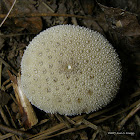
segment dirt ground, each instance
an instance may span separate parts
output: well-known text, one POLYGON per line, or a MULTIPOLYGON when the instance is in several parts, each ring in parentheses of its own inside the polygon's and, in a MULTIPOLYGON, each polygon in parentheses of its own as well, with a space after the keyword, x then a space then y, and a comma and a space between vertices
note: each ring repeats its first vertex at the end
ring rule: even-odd
POLYGON ((110 0, 23 0, 25 1, 17 0, 0 0, 0 89, 0 140, 8 139, 11 140, 33 140, 37 139, 39 140, 43 139, 62 140, 138 140, 140 137, 140 80, 140 23, 140 0, 116 0, 118 1, 110 0), (116 50, 119 55, 121 61, 123 74, 120 89, 115 99, 111 103, 101 110, 88 114, 84 114, 77 116, 68 117, 63 115, 46 113, 33 106, 32 107, 35 113, 32 117, 35 117, 36 121, 28 119, 28 113, 24 107, 21 104, 16 94, 18 88, 17 81, 17 77, 19 77, 20 69, 20 64, 24 51, 31 40, 40 32, 47 28, 57 25, 61 25, 63 24, 72 24, 86 27, 99 32, 106 37, 116 50))

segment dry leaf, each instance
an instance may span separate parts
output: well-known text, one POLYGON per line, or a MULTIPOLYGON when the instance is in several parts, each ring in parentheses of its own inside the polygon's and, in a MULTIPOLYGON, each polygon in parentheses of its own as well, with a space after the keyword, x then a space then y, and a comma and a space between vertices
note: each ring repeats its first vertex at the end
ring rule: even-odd
POLYGON ((139 23, 137 19, 137 16, 134 14, 121 9, 117 8, 108 7, 98 3, 101 8, 106 16, 106 19, 109 25, 109 27, 115 30, 123 36, 135 36, 140 35, 140 27, 139 23))

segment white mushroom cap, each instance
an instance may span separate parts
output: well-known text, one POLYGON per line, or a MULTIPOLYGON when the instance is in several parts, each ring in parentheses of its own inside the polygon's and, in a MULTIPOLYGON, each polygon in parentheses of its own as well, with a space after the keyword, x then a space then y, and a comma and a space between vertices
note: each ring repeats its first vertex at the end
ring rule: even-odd
POLYGON ((21 64, 21 82, 22 88, 24 92, 32 104, 44 111, 50 113, 56 113, 68 115, 74 115, 84 113, 89 113, 93 111, 96 111, 107 105, 114 98, 118 91, 121 79, 121 70, 120 61, 117 54, 111 44, 99 33, 83 27, 71 25, 58 25, 45 30, 35 37, 30 43, 24 53, 21 64))

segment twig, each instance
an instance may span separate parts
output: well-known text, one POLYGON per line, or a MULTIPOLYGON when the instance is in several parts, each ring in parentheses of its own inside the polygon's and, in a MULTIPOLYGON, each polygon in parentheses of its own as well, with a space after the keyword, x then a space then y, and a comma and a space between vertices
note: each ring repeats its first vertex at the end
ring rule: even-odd
POLYGON ((12 86, 12 83, 8 83, 10 82, 10 79, 7 79, 7 80, 3 82, 1 89, 4 91, 8 89, 12 86))
POLYGON ((25 138, 32 136, 32 135, 26 132, 12 128, 10 128, 4 125, 0 124, 0 129, 5 131, 8 132, 9 132, 22 137, 25 138))
POLYGON ((97 112, 93 113, 90 115, 89 115, 88 119, 91 119, 92 118, 100 115, 110 111, 115 108, 119 106, 121 104, 119 103, 120 104, 115 104, 115 105, 111 107, 97 112))
MULTIPOLYGON (((61 123, 57 125, 50 128, 49 128, 43 132, 37 134, 32 137, 28 138, 28 140, 38 140, 43 137, 45 137, 49 138, 57 135, 61 133, 63 133, 63 131, 59 133, 58 133, 55 135, 51 135, 51 134, 61 130, 67 127, 65 125, 64 123, 61 123), (50 135, 52 136, 47 136, 50 135)), ((104 118, 98 119, 93 122, 95 124, 101 123, 102 122, 113 117, 125 112, 132 108, 136 106, 140 103, 140 100, 137 101, 131 105, 132 106, 126 108, 120 112, 118 112, 115 114, 108 116, 104 118)), ((106 112, 111 110, 112 109, 114 108, 112 107, 108 109, 107 109, 104 111, 102 111, 96 112, 90 115, 87 119, 90 119, 100 115, 106 112)), ((76 125, 79 121, 81 125, 83 119, 86 115, 85 114, 81 116, 77 116, 71 119, 77 123, 75 123, 76 125)), ((117 105, 115 106, 113 107, 115 107, 119 106, 117 105)), ((84 125, 86 126, 85 128, 89 126, 84 125)), ((68 130, 63 130, 66 131, 68 130)))
POLYGON ((58 131, 64 128, 65 128, 65 124, 63 123, 61 123, 48 129, 33 136, 27 139, 28 140, 37 140, 43 136, 43 137, 46 136, 47 136, 53 133, 54 132, 58 131))
POLYGON ((1 87, 1 82, 2 70, 2 62, 0 60, 0 89, 1 87))
POLYGON ((0 136, 0 140, 4 140, 13 136, 15 135, 11 133, 7 133, 7 134, 0 136))
MULTIPOLYGON (((30 139, 35 140, 39 140, 37 139, 43 136, 41 135, 45 136, 44 135, 46 136, 58 131, 62 130, 62 129, 66 128, 65 124, 63 123, 61 123, 57 125, 48 129, 43 132, 37 134, 30 138, 28 139, 32 140, 30 139)), ((96 112, 92 114, 87 118, 90 119, 97 116, 109 111, 114 108, 118 106, 119 105, 115 105, 115 106, 105 110, 106 111, 102 111, 96 112)), ((81 116, 77 116, 71 119, 73 122, 75 126, 77 124, 78 125, 80 121, 80 125, 82 123, 82 119, 86 116, 85 114, 81 116)), ((100 121, 102 122, 102 118, 100 121)))
POLYGON ((84 119, 83 118, 82 122, 89 127, 95 130, 99 129, 97 128, 99 127, 94 124, 84 119))
POLYGON ((6 125, 10 126, 10 124, 2 108, 0 104, 0 114, 6 125))
MULTIPOLYGON (((42 134, 43 136, 46 135, 46 136, 58 131, 62 130, 62 129, 66 128, 66 125, 64 123, 60 123, 60 124, 54 126, 42 132, 37 134, 32 137, 28 138, 31 139, 33 138, 33 140, 36 140, 34 139, 38 140, 39 136, 40 138, 42 134)), ((86 115, 81 115, 83 116, 77 116, 71 119, 74 121, 82 120, 85 116, 86 115)))
MULTIPOLYGON (((93 19, 93 17, 82 16, 78 15, 66 14, 52 13, 32 13, 24 14, 26 13, 22 14, 21 13, 19 14, 15 13, 17 14, 11 14, 7 17, 10 18, 14 18, 29 17, 43 17, 47 16, 62 17, 74 17, 84 19, 93 19)), ((4 14, 0 14, 0 18, 3 18, 7 15, 4 14)))
POLYGON ((49 119, 46 119, 42 120, 37 124, 34 126, 38 126, 43 124, 49 121, 49 119))
MULTIPOLYGON (((49 136, 41 137, 41 139, 40 140, 51 138, 57 136, 64 134, 69 133, 83 129, 87 128, 89 126, 83 125, 78 126, 80 127, 72 128, 68 129, 56 134, 49 136)), ((32 140, 33 140, 33 139, 32 138, 32 140)))
POLYGON ((91 140, 95 140, 96 137, 99 132, 98 128, 93 134, 91 140))
POLYGON ((101 123, 102 122, 113 117, 123 113, 131 109, 136 106, 140 103, 140 100, 137 101, 131 105, 131 106, 126 108, 121 111, 109 116, 107 116, 105 117, 94 121, 95 124, 101 123))
MULTIPOLYGON (((61 130, 67 127, 65 125, 64 123, 61 123, 48 129, 43 132, 37 134, 30 138, 28 139, 33 140, 37 140, 43 136, 45 136, 43 135, 47 136, 53 133, 61 130)), ((77 116, 73 118, 72 117, 72 121, 75 121, 74 125, 75 123, 75 125, 80 123, 81 125, 82 121, 82 120, 86 115, 85 114, 81 116, 77 116)), ((114 108, 112 106, 111 108, 104 111, 101 111, 93 113, 93 116, 92 114, 87 118, 90 119, 94 117, 102 114, 106 112, 111 110, 112 109, 114 108)), ((100 119, 99 118, 99 122, 102 122, 104 120, 100 119)), ((113 106, 115 107, 119 106, 117 105, 113 106)), ((107 117, 105 120, 108 119, 107 117)))
POLYGON ((56 12, 51 8, 49 7, 51 6, 49 6, 44 2, 41 3, 47 8, 47 9, 53 13, 56 12))
POLYGON ((14 0, 14 1, 9 11, 3 20, 0 25, 1 28, 4 22, 5 22, 12 10, 16 2, 16 0, 14 0))
POLYGON ((6 38, 7 37, 20 36, 30 35, 34 35, 36 33, 21 33, 15 34, 17 33, 13 34, 0 34, 0 37, 6 38))
POLYGON ((10 82, 10 79, 7 79, 7 80, 3 82, 2 86, 4 86, 10 82))
POLYGON ((65 124, 67 127, 67 128, 71 128, 70 124, 61 117, 61 115, 57 114, 55 114, 55 115, 60 122, 65 124))
POLYGON ((10 89, 8 88, 12 87, 13 84, 12 83, 8 83, 10 84, 6 85, 5 90, 10 89))
POLYGON ((16 99, 13 95, 14 94, 10 94, 11 97, 16 105, 18 105, 18 103, 16 99))
POLYGON ((8 107, 7 106, 6 104, 5 107, 10 117, 12 125, 16 128, 17 128, 17 127, 13 119, 8 107))
POLYGON ((74 121, 70 118, 68 116, 64 116, 70 124, 71 124, 75 125, 75 121, 74 121))
POLYGON ((134 107, 126 117, 120 122, 118 126, 118 130, 120 131, 121 129, 127 121, 127 120, 133 116, 140 108, 140 103, 135 107, 134 107))

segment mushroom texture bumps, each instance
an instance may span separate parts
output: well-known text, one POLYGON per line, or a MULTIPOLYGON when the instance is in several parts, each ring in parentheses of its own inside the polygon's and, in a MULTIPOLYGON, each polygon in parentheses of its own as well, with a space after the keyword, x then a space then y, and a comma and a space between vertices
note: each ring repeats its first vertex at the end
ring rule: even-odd
POLYGON ((21 64, 21 85, 23 90, 25 94, 32 104, 44 111, 50 113, 56 113, 68 115, 74 115, 84 113, 89 113, 93 111, 96 111, 107 105, 114 98, 118 91, 121 79, 121 70, 120 61, 117 54, 111 44, 99 33, 83 27, 71 25, 58 25, 45 30, 35 37, 30 43, 24 53, 21 64))

